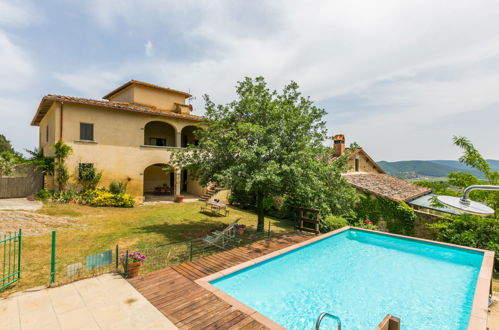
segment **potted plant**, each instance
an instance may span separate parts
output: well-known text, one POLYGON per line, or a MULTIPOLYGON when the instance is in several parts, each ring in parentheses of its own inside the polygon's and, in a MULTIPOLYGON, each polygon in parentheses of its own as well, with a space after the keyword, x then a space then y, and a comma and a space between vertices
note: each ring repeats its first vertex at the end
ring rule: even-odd
POLYGON ((239 235, 243 235, 246 227, 247 226, 243 224, 239 224, 235 226, 236 229, 239 235))
POLYGON ((185 195, 176 195, 175 198, 175 202, 179 203, 183 202, 184 196, 185 195))
POLYGON ((140 252, 132 252, 134 253, 129 253, 128 256, 126 254, 122 254, 121 258, 121 262, 126 272, 128 273, 126 277, 131 278, 136 277, 139 273, 140 267, 143 261, 146 260, 146 256, 141 254, 140 252))

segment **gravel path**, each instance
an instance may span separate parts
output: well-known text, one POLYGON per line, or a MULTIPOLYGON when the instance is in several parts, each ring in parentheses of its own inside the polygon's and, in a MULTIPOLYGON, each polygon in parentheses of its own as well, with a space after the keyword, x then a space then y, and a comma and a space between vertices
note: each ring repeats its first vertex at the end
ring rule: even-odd
POLYGON ((36 235, 44 234, 52 230, 57 227, 62 227, 74 224, 78 218, 76 217, 57 217, 26 211, 0 211, 0 234, 3 234, 11 232, 15 232, 22 228, 23 232, 23 236, 36 235))

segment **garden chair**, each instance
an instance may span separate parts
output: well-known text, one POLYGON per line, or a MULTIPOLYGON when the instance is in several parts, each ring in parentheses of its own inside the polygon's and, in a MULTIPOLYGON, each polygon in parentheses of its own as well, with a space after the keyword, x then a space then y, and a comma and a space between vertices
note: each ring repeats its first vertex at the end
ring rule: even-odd
POLYGON ((203 241, 211 245, 214 245, 225 249, 226 244, 232 242, 236 242, 235 233, 235 227, 240 219, 239 217, 232 222, 224 229, 221 231, 216 231, 211 235, 206 236, 203 241))

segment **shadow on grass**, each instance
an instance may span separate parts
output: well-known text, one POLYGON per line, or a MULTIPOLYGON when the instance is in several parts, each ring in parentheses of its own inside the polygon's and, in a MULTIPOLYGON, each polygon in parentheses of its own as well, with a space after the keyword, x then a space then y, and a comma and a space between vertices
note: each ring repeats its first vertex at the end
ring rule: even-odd
POLYGON ((202 238, 210 234, 215 230, 219 230, 226 227, 227 223, 217 219, 208 218, 194 221, 186 219, 182 219, 180 223, 170 223, 166 222, 161 224, 148 225, 137 227, 136 230, 146 233, 153 233, 162 235, 167 242, 174 243, 186 241, 192 239, 202 238))

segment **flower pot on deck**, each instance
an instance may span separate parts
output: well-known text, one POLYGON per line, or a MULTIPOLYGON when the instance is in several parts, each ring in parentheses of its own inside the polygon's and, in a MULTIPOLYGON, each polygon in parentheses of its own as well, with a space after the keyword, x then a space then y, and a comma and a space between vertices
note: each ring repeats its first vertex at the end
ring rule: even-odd
POLYGON ((237 229, 238 234, 240 235, 244 235, 244 230, 245 232, 244 228, 241 228, 237 229))
POLYGON ((140 262, 136 262, 130 263, 128 265, 128 278, 132 278, 138 276, 142 262, 143 261, 138 261, 140 262))
POLYGON ((184 196, 182 195, 176 195, 175 198, 175 202, 179 203, 183 202, 184 196))

